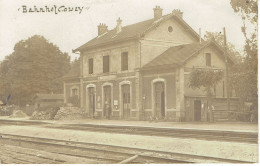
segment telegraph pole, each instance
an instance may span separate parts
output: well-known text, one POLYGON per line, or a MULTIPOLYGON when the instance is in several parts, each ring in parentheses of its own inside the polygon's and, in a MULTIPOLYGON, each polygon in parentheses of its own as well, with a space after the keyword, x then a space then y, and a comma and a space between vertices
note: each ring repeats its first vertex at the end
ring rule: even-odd
POLYGON ((226 84, 227 100, 228 114, 228 118, 230 121, 230 101, 229 86, 229 73, 228 62, 227 47, 226 34, 225 27, 223 28, 224 34, 224 42, 225 52, 224 50, 225 57, 226 73, 226 84))

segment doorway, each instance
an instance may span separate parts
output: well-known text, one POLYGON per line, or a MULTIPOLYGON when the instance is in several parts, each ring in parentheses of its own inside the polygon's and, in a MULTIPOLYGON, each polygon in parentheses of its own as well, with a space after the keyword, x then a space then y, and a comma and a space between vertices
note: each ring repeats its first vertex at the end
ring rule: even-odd
POLYGON ((89 113, 90 117, 94 117, 95 111, 95 98, 94 87, 90 87, 89 89, 88 87, 88 91, 89 103, 89 113))
POLYGON ((164 82, 158 82, 154 83, 154 90, 155 94, 154 92, 155 101, 154 99, 155 103, 154 103, 155 105, 155 117, 159 119, 164 119, 165 117, 165 87, 164 82))
POLYGON ((103 117, 109 119, 111 116, 111 109, 112 111, 111 104, 111 86, 108 85, 103 87, 104 92, 104 96, 103 111, 103 117))
POLYGON ((197 121, 201 121, 201 101, 199 100, 194 100, 194 120, 197 121))
POLYGON ((122 101, 123 113, 122 111, 123 115, 123 119, 129 119, 130 117, 130 85, 128 84, 124 84, 126 85, 122 85, 122 101))

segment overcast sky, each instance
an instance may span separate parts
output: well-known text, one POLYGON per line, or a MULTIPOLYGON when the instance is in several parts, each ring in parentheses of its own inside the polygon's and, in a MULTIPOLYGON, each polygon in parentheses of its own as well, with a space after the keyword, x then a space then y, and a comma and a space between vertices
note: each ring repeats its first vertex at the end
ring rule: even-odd
MULTIPOLYGON (((117 17, 121 17, 123 26, 153 18, 153 8, 158 4, 163 10, 163 15, 170 13, 174 9, 179 9, 184 12, 183 18, 197 33, 200 27, 203 35, 205 31, 218 32, 222 31, 222 27, 226 27, 227 40, 235 45, 238 49, 242 49, 244 42, 244 38, 241 29, 242 22, 240 16, 234 13, 228 0, 0 0, 0 61, 13 52, 14 45, 21 40, 25 40, 36 34, 41 35, 59 47, 63 52, 67 52, 71 55, 73 60, 78 55, 72 54, 70 50, 77 48, 97 35, 97 24, 102 23, 108 24, 108 29, 115 29, 117 17), (74 7, 74 11, 64 13, 60 12, 56 14, 53 12, 45 12, 23 13, 30 8, 34 8, 34 6, 38 8, 47 6, 49 9, 55 5, 58 8, 62 6, 69 7, 74 7), (75 7, 84 7, 81 13, 75 11, 75 7), (26 10, 21 6, 26 6, 26 10)), ((62 7, 61 10, 66 9, 62 7)))

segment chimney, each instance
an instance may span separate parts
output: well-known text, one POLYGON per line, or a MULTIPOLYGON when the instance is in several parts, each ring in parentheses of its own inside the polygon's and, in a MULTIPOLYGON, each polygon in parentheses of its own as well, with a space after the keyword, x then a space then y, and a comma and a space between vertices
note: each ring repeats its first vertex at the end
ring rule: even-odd
POLYGON ((177 16, 181 18, 183 18, 183 12, 180 11, 180 9, 174 9, 172 13, 177 16))
POLYGON ((153 10, 154 10, 154 21, 155 21, 161 18, 162 16, 162 8, 161 10, 160 6, 156 6, 153 10))
POLYGON ((99 36, 107 32, 108 30, 106 25, 102 23, 101 22, 98 26, 98 36, 99 36))
POLYGON ((122 28, 122 19, 121 21, 120 16, 117 21, 116 32, 119 33, 121 32, 122 28))

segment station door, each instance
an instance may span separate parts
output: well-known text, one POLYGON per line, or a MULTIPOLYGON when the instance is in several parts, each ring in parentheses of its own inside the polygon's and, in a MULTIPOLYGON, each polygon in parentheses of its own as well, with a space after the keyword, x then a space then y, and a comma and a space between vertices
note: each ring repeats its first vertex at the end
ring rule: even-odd
POLYGON ((92 87, 90 88, 88 88, 88 93, 89 103, 88 101, 89 105, 89 114, 92 118, 94 116, 95 110, 95 97, 94 88, 92 87))
POLYGON ((111 109, 112 111, 111 104, 111 86, 105 86, 103 87, 104 89, 103 88, 104 94, 104 98, 103 113, 103 117, 109 119, 111 115, 111 109))
POLYGON ((194 100, 194 120, 197 121, 201 121, 201 101, 199 100, 194 100))
POLYGON ((122 85, 122 96, 123 112, 123 118, 125 119, 129 119, 130 117, 130 85, 122 85))
POLYGON ((159 119, 164 119, 165 117, 165 87, 164 82, 156 82, 154 86, 155 90, 155 104, 154 102, 155 106, 155 117, 157 117, 159 119))

